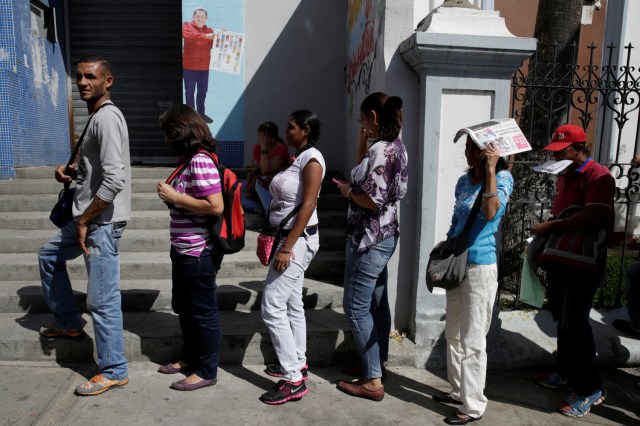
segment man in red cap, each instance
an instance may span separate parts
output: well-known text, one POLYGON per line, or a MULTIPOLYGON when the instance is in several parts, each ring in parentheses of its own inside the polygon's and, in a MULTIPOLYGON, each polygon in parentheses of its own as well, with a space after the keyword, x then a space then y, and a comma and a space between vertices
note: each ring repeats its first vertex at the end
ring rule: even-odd
MULTIPOLYGON (((557 321, 558 373, 538 375, 537 382, 546 387, 553 388, 573 389, 567 399, 558 406, 558 412, 573 417, 581 417, 588 413, 592 405, 600 404, 605 398, 603 383, 597 368, 595 345, 589 319, 595 293, 604 276, 606 260, 606 243, 599 251, 596 273, 570 266, 563 266, 547 271, 548 295, 553 318, 557 321)), ((583 129, 578 126, 567 124, 558 128, 553 134, 551 141, 544 149, 552 152, 554 160, 572 160, 571 164, 558 178, 551 212, 555 217, 568 206, 577 205, 585 207, 571 216, 563 219, 553 219, 536 225, 531 229, 532 234, 539 236, 598 227, 605 227, 609 235, 613 228, 614 213, 613 206, 615 191, 615 180, 607 168, 595 162, 590 156, 586 144, 587 137, 583 129)))

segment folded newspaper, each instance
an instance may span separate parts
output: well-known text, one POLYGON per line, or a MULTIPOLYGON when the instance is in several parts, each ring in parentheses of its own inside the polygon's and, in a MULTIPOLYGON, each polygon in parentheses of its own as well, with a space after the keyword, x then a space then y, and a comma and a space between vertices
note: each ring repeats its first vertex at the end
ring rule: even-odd
POLYGON ((469 135, 473 141, 477 144, 480 149, 484 149, 493 142, 494 148, 498 150, 501 156, 506 156, 531 150, 532 148, 517 124, 513 118, 505 118, 503 119, 495 119, 472 126, 460 129, 455 135, 454 142, 464 135, 469 135))
POLYGON ((568 166, 572 164, 572 160, 561 160, 557 161, 553 160, 549 160, 549 161, 533 167, 534 172, 555 174, 556 175, 565 170, 568 166))

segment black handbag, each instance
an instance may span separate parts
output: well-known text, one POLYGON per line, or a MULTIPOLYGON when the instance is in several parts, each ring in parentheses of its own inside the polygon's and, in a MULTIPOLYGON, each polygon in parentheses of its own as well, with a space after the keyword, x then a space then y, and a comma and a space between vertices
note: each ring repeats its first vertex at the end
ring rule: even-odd
POLYGON ((50 214, 49 218, 57 227, 62 228, 73 218, 72 213, 72 209, 75 192, 75 187, 70 187, 69 183, 64 185, 66 186, 59 192, 58 201, 54 206, 50 214))
POLYGON ((426 270, 426 283, 429 291, 432 292, 434 287, 439 287, 448 290, 456 288, 465 277, 467 266, 468 244, 468 234, 478 213, 482 203, 482 195, 486 186, 483 185, 477 197, 463 229, 458 236, 448 238, 438 243, 434 248, 430 254, 426 270))
MULTIPOLYGON (((71 183, 65 183, 64 188, 60 191, 57 202, 51 211, 49 218, 58 228, 63 228, 67 223, 73 219, 72 210, 75 193, 75 187, 71 187, 71 183)), ((71 166, 73 163, 78 153, 92 118, 99 109, 110 104, 103 104, 95 110, 93 114, 90 115, 86 125, 73 151, 65 169, 65 174, 69 175, 71 166)))

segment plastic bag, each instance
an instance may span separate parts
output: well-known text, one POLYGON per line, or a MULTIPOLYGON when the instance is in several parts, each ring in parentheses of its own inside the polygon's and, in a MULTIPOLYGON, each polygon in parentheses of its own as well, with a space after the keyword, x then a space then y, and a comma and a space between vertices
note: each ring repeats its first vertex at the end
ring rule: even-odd
POLYGON ((531 264, 527 257, 527 250, 525 250, 521 256, 523 260, 519 300, 521 302, 537 308, 541 308, 544 302, 545 291, 544 287, 538 278, 535 272, 535 268, 531 264))

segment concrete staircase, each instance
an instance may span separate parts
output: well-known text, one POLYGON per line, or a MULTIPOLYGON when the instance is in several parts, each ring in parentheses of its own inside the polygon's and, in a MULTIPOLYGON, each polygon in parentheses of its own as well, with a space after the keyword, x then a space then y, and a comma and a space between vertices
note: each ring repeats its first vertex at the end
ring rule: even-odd
MULTIPOLYGON (((62 186, 53 180, 53 167, 17 169, 17 179, 0 183, 0 359, 18 361, 92 362, 94 355, 91 318, 85 313, 87 336, 79 339, 41 339, 37 333, 39 327, 52 321, 40 287, 36 252, 58 229, 48 221, 48 215, 62 186)), ((150 361, 161 363, 176 359, 180 354, 181 338, 177 316, 171 311, 171 266, 169 257, 168 210, 155 194, 155 183, 169 175, 171 168, 133 168, 133 215, 121 241, 121 273, 126 355, 130 361, 150 361)), ((322 365, 342 361, 355 355, 350 331, 342 310, 342 278, 344 263, 344 229, 346 218, 346 200, 336 192, 335 185, 328 181, 324 183, 319 205, 321 248, 306 274, 304 293, 308 327, 308 356, 310 365, 322 365)), ((246 246, 242 252, 225 257, 218 278, 218 295, 223 331, 221 363, 256 364, 275 360, 268 333, 260 317, 260 303, 263 281, 268 269, 260 264, 255 255, 257 229, 265 223, 263 218, 248 212, 246 246)), ((82 257, 68 263, 79 308, 85 312, 86 273, 82 257)))

